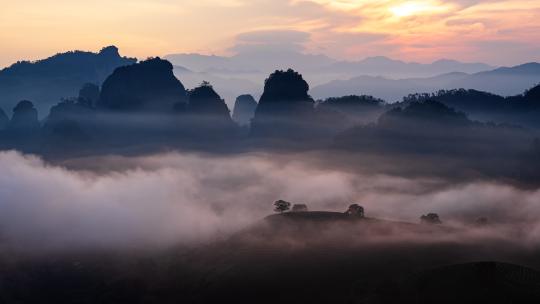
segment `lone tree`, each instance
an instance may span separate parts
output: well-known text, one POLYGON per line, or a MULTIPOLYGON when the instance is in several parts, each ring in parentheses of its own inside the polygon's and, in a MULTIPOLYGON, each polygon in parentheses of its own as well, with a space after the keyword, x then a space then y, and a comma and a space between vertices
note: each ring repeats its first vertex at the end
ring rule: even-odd
POLYGON ((442 224, 442 222, 440 219, 439 215, 435 213, 430 213, 426 215, 422 215, 420 218, 421 222, 425 224, 442 224))
POLYGON ((303 204, 294 204, 291 211, 294 212, 307 212, 308 210, 308 209, 307 205, 303 204))
POLYGON ((274 211, 277 212, 282 213, 290 209, 291 205, 291 203, 283 200, 279 200, 275 202, 274 203, 274 207, 275 205, 274 211))
POLYGON ((359 217, 363 218, 365 215, 364 208, 361 206, 357 204, 351 204, 348 209, 345 213, 346 215, 351 216, 359 217))

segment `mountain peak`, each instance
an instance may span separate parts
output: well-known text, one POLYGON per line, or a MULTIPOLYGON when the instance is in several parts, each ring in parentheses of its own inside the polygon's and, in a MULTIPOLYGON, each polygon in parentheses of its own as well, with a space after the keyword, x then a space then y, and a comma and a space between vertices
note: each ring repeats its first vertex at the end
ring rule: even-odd
POLYGON ((99 53, 99 55, 114 57, 120 57, 119 50, 117 46, 111 45, 113 46, 108 46, 101 49, 99 53))
POLYGON ((360 62, 367 63, 381 64, 388 63, 404 63, 404 62, 400 60, 396 60, 385 56, 375 56, 371 57, 367 57, 360 62))
POLYGON ((438 60, 437 60, 432 63, 434 65, 439 65, 456 64, 462 64, 462 62, 456 60, 443 58, 438 60))
POLYGON ((534 74, 540 74, 540 63, 534 62, 529 62, 531 63, 527 63, 511 67, 502 67, 489 72, 487 73, 515 74, 519 73, 534 74))
POLYGON ((186 102, 186 92, 184 86, 173 74, 173 67, 171 63, 156 57, 130 65, 120 67, 115 70, 103 83, 99 102, 99 106, 105 109, 120 111, 134 111, 143 110, 166 113, 172 111, 176 103, 186 102))

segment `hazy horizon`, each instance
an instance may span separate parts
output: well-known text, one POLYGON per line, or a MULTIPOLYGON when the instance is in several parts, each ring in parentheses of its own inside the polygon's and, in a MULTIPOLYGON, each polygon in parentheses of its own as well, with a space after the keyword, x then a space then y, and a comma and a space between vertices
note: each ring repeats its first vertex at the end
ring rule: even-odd
MULTIPOLYGON (((46 59, 58 54, 62 54, 75 51, 97 53, 105 47, 110 46, 118 47, 121 55, 126 57, 138 59, 140 61, 157 57, 165 59, 169 56, 180 55, 192 55, 211 56, 227 58, 231 58, 238 55, 247 54, 242 52, 230 53, 210 53, 190 51, 184 52, 175 52, 160 54, 149 54, 141 57, 127 52, 120 45, 112 43, 114 44, 106 45, 92 49, 75 48, 71 49, 60 49, 31 58, 20 58, 12 62, 5 62, 5 64, 0 64, 0 70, 7 68, 18 62, 23 61, 34 62, 46 59)), ((538 62, 539 60, 525 61, 518 61, 514 64, 504 65, 499 65, 481 61, 464 61, 454 58, 444 57, 421 61, 407 60, 402 58, 382 55, 375 55, 349 59, 347 58, 339 58, 330 56, 323 53, 311 53, 306 50, 298 50, 282 49, 283 52, 293 52, 308 56, 324 56, 337 62, 360 62, 371 59, 384 58, 395 61, 399 61, 410 64, 432 64, 441 61, 454 61, 467 64, 485 64, 494 68, 506 66, 515 66, 532 62, 538 62)), ((264 53, 267 50, 261 49, 256 52, 264 53)))
POLYGON ((11 42, 0 47, 0 66, 5 67, 19 60, 37 60, 55 53, 78 49, 95 51, 106 45, 117 45, 127 55, 142 58, 178 53, 192 53, 226 55, 253 49, 293 49, 312 54, 322 54, 341 60, 358 60, 366 57, 385 56, 405 61, 426 63, 445 58, 468 62, 480 62, 500 66, 540 60, 539 32, 540 22, 537 17, 540 10, 538 1, 416 0, 412 1, 396 0, 372 1, 350 0, 333 1, 319 0, 300 1, 284 0, 275 1, 215 0, 193 1, 189 0, 131 1, 122 0, 112 3, 102 0, 89 2, 83 1, 39 1, 9 2, 3 0, 0 15, 0 39, 11 42))

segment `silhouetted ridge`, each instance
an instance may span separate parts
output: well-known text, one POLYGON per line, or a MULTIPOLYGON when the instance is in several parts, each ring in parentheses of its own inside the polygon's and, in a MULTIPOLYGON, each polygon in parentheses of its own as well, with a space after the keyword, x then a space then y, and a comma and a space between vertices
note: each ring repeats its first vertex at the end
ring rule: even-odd
POLYGON ((111 58, 118 57, 120 56, 119 51, 119 49, 115 46, 107 46, 109 47, 105 47, 100 50, 99 55, 100 55, 106 58, 111 58))
POLYGON ((121 57, 116 47, 111 46, 103 49, 98 53, 82 51, 74 51, 58 54, 48 58, 35 61, 20 61, 0 71, 0 90, 2 94, 0 98, 0 104, 5 108, 12 108, 17 100, 33 100, 40 113, 45 113, 62 98, 76 95, 81 86, 86 83, 94 83, 99 85, 118 67, 128 65, 137 62, 136 58, 121 57))
MULTIPOLYGON (((317 98, 327 98, 336 96, 369 94, 390 101, 400 100, 405 96, 417 92, 434 92, 438 90, 451 90, 459 88, 474 89, 480 91, 489 92, 503 96, 510 96, 520 94, 527 89, 537 84, 540 78, 540 64, 533 64, 504 68, 471 74, 466 74, 464 70, 457 69, 433 74, 427 78, 419 78, 408 76, 386 75, 375 65, 376 74, 371 76, 363 75, 341 80, 333 80, 325 84, 319 85, 311 89, 311 94, 317 98)), ((410 70, 406 68, 405 73, 410 70)))
POLYGON ((463 112, 459 112, 439 102, 431 100, 429 100, 422 102, 415 102, 411 103, 405 108, 395 108, 382 115, 379 119, 378 124, 383 127, 393 127, 407 123, 407 127, 417 127, 424 124, 441 125, 446 127, 455 126, 466 126, 472 123, 463 112))
POLYGON ((344 112, 364 111, 366 109, 374 108, 378 108, 385 104, 384 100, 371 96, 361 95, 363 96, 353 95, 348 96, 336 97, 329 98, 323 101, 319 105, 319 107, 327 107, 336 110, 344 112))
POLYGON ((13 114, 12 118, 9 123, 8 128, 14 131, 34 131, 39 129, 40 125, 38 119, 38 112, 34 107, 33 103, 27 100, 23 100, 18 103, 13 110, 13 114))
POLYGON ((254 98, 250 95, 241 95, 236 98, 232 119, 242 125, 248 125, 251 123, 251 119, 254 117, 256 108, 257 108, 257 103, 254 98))
POLYGON ((468 167, 482 166, 482 161, 487 164, 481 170, 495 172, 501 168, 495 168, 492 164, 493 159, 517 159, 521 153, 527 149, 530 142, 530 134, 521 128, 502 125, 486 124, 469 120, 465 114, 436 101, 428 100, 423 102, 413 102, 404 108, 398 107, 387 112, 380 117, 377 123, 364 126, 357 126, 339 134, 335 139, 335 145, 340 148, 348 150, 359 150, 377 154, 400 155, 407 157, 414 156, 435 156, 457 157, 462 161, 472 160, 468 167), (505 142, 506 146, 501 146, 501 142, 505 142))
POLYGON ((286 71, 276 71, 272 74, 265 81, 264 91, 258 104, 255 115, 255 122, 266 117, 274 116, 295 117, 312 113, 314 101, 308 94, 309 86, 299 73, 290 69, 286 71))
POLYGON ((491 73, 508 74, 521 74, 519 75, 528 74, 532 74, 537 75, 540 71, 540 63, 534 62, 531 62, 523 64, 512 67, 504 67, 498 68, 492 71, 488 71, 479 73, 477 74, 487 74, 491 73))
POLYGON ((215 92, 213 88, 210 84, 205 82, 200 86, 190 91, 189 92, 189 98, 188 111, 190 114, 197 115, 214 116, 219 117, 225 120, 230 120, 230 112, 226 104, 222 98, 215 92))
POLYGON ((309 86, 308 84, 299 73, 291 69, 285 71, 277 70, 266 79, 265 82, 264 92, 260 100, 260 104, 263 105, 267 103, 286 102, 288 103, 293 102, 299 102, 312 101, 310 96, 308 94, 309 86))
POLYGON ((274 71, 265 82, 264 92, 258 104, 252 124, 252 134, 256 136, 287 137, 304 137, 309 128, 306 124, 312 123, 314 112, 314 101, 308 94, 309 86, 299 73, 290 69, 286 71, 274 71))
POLYGON ((524 97, 527 101, 531 102, 540 107, 540 85, 538 85, 526 91, 524 95, 524 97))
POLYGON ((352 95, 347 96, 329 98, 321 102, 317 106, 317 110, 326 110, 335 111, 343 115, 345 119, 349 120, 349 125, 354 124, 363 123, 363 124, 375 121, 382 113, 385 108, 385 101, 371 96, 361 95, 363 96, 352 95))
POLYGON ((432 94, 412 94, 404 98, 403 103, 406 105, 415 102, 422 102, 428 100, 435 100, 455 109, 465 112, 471 117, 476 120, 487 122, 492 121, 500 123, 506 123, 531 127, 539 127, 540 124, 537 118, 540 113, 540 87, 536 86, 527 91, 523 94, 509 97, 505 97, 481 91, 460 89, 454 90, 442 90, 432 94))
POLYGON ((206 141, 217 142, 227 140, 236 135, 237 126, 231 118, 229 110, 224 100, 219 96, 208 82, 203 82, 201 85, 188 92, 189 102, 184 110, 177 107, 182 104, 177 104, 175 110, 179 114, 179 122, 181 125, 180 129, 184 131, 185 140, 202 143, 206 141))
POLYGON ((136 62, 135 58, 121 57, 117 47, 113 46, 109 46, 102 49, 98 54, 84 51, 72 51, 64 53, 60 53, 48 58, 35 61, 20 61, 0 71, 0 76, 15 76, 19 77, 26 76, 34 77, 53 76, 66 77, 70 76, 81 77, 89 77, 93 80, 110 72, 118 66, 136 62))
POLYGON ((98 106, 103 109, 122 111, 138 111, 142 110, 156 112, 172 112, 176 103, 186 103, 186 90, 180 81, 176 79, 173 73, 173 67, 171 63, 165 60, 158 58, 153 58, 133 65, 118 68, 103 83, 99 102, 98 106))
POLYGON ((421 102, 427 100, 435 100, 445 104, 450 107, 452 107, 465 112, 474 112, 483 111, 491 109, 499 109, 504 106, 505 101, 504 97, 489 93, 476 90, 455 89, 457 90, 442 90, 432 94, 412 94, 404 98, 404 103, 417 102, 421 102))

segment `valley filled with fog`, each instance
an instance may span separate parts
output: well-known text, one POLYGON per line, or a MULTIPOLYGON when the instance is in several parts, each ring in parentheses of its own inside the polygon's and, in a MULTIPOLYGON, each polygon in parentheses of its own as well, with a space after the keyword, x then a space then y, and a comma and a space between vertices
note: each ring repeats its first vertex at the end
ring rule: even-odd
MULTIPOLYGON (((120 56, 118 49, 112 45, 96 53, 78 51, 61 54, 36 62, 19 62, 0 72, 0 157, 0 297, 8 303, 33 302, 46 298, 62 304, 82 299, 102 303, 208 303, 222 300, 239 302, 386 303, 430 303, 440 295, 450 304, 455 290, 460 298, 470 295, 496 303, 508 297, 520 300, 538 299, 540 236, 540 93, 535 63, 480 72, 489 66, 442 61, 430 65, 371 59, 356 64, 368 72, 371 63, 388 67, 388 73, 408 70, 417 75, 458 67, 471 72, 411 80, 391 80, 374 76, 338 80, 312 88, 309 80, 319 72, 304 66, 307 74, 291 69, 269 71, 268 76, 245 76, 261 85, 260 95, 210 75, 216 71, 194 72, 158 57, 141 60, 120 56), (275 282, 282 282, 283 292, 275 292, 275 282), (498 285, 496 293, 485 292, 498 285), (368 89, 380 89, 384 96, 368 89), (504 90, 495 90, 504 81, 504 90)), ((222 75, 229 64, 240 64, 241 59, 171 56, 170 60, 219 60, 222 75)), ((348 64, 328 61, 342 74, 348 64)))

